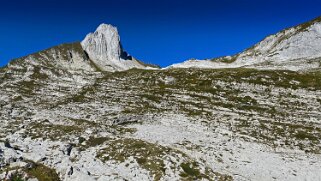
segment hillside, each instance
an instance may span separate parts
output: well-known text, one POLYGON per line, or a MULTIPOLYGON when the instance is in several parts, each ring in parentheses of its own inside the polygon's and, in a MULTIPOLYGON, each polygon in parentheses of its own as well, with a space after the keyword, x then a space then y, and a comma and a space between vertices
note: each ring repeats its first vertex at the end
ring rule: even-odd
POLYGON ((233 68, 245 67, 248 68, 271 69, 291 70, 295 71, 302 70, 320 69, 321 61, 321 16, 309 22, 283 30, 274 35, 270 35, 260 42, 245 51, 233 56, 228 56, 210 60, 189 60, 185 62, 172 65, 168 68, 233 68))
POLYGON ((268 37, 253 47, 238 55, 203 61, 193 60, 164 70, 137 60, 125 52, 121 45, 117 29, 111 25, 101 24, 94 33, 89 33, 83 41, 61 45, 11 61, 7 66, 0 69, 0 180, 78 181, 141 180, 220 180, 224 181, 237 180, 321 180, 321 121, 321 72, 319 67, 320 57, 320 19, 294 27, 268 37))

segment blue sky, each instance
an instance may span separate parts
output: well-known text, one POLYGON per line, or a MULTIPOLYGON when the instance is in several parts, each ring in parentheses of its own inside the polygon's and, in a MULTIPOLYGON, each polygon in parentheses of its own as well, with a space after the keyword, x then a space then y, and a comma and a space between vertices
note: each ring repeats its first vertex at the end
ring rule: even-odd
POLYGON ((100 23, 109 23, 118 27, 124 48, 133 56, 145 62, 165 66, 191 58, 197 58, 202 59, 235 54, 251 46, 265 37, 278 31, 321 16, 321 0, 315 0, 232 0, 224 0, 218 1, 210 0, 108 0, 73 1, 69 0, 2 0, 0 8, 0 66, 5 65, 12 59, 27 55, 62 43, 81 41, 87 33, 94 31, 100 23))

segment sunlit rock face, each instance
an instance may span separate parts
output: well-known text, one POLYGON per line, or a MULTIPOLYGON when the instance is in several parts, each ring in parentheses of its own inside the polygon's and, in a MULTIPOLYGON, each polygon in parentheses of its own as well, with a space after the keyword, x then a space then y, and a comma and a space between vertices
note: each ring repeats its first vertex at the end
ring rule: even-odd
POLYGON ((297 71, 298 70, 303 70, 316 69, 320 68, 321 56, 321 17, 308 22, 291 28, 286 29, 275 34, 267 37, 263 40, 252 47, 234 56, 229 56, 208 60, 188 60, 188 61, 170 66, 172 68, 188 68, 192 67, 203 68, 229 68, 246 67, 266 69, 284 69, 297 71))
POLYGON ((132 68, 144 68, 144 65, 135 60, 124 51, 121 46, 120 37, 118 33, 117 28, 107 24, 101 24, 94 33, 89 33, 86 37, 81 43, 83 48, 88 54, 90 58, 101 70, 106 71, 117 71, 126 70, 132 68))
POLYGON ((310 22, 304 24, 284 30, 274 35, 269 36, 262 41, 257 44, 253 47, 242 53, 236 59, 235 63, 252 66, 257 66, 261 67, 265 66, 270 67, 281 67, 285 69, 299 70, 301 69, 320 68, 321 46, 321 17, 310 22))
POLYGON ((110 25, 105 24, 101 24, 94 33, 91 33, 87 35, 85 39, 81 42, 82 46, 92 60, 98 65, 103 68, 109 64, 109 63, 113 62, 115 63, 120 61, 120 57, 122 50, 121 51, 120 38, 118 33, 117 28, 116 28, 110 25))

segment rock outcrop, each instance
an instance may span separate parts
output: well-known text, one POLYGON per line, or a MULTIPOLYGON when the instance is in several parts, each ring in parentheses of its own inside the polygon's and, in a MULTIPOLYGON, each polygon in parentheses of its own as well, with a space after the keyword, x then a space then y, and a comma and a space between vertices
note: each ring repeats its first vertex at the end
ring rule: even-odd
POLYGON ((94 33, 91 33, 87 35, 85 39, 81 42, 82 46, 84 49, 88 54, 90 58, 96 61, 112 60, 116 60, 119 61, 122 53, 122 49, 120 43, 120 38, 118 33, 117 28, 114 27, 110 25, 105 24, 101 24, 94 33))
POLYGON ((89 57, 101 70, 106 71, 114 71, 127 70, 133 68, 146 68, 146 66, 129 55, 123 50, 117 28, 110 25, 105 24, 101 24, 94 33, 89 33, 86 37, 81 43, 84 50, 88 53, 89 57))

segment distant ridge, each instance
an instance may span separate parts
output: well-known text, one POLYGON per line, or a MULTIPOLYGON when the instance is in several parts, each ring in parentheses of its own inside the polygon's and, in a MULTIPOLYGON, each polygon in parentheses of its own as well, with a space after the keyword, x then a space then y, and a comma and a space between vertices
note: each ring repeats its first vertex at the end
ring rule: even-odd
POLYGON ((245 67, 265 69, 275 69, 300 70, 319 69, 321 61, 321 16, 313 20, 281 31, 274 35, 270 35, 252 47, 234 56, 229 56, 208 60, 189 60, 185 62, 172 65, 167 68, 230 68, 245 67))

